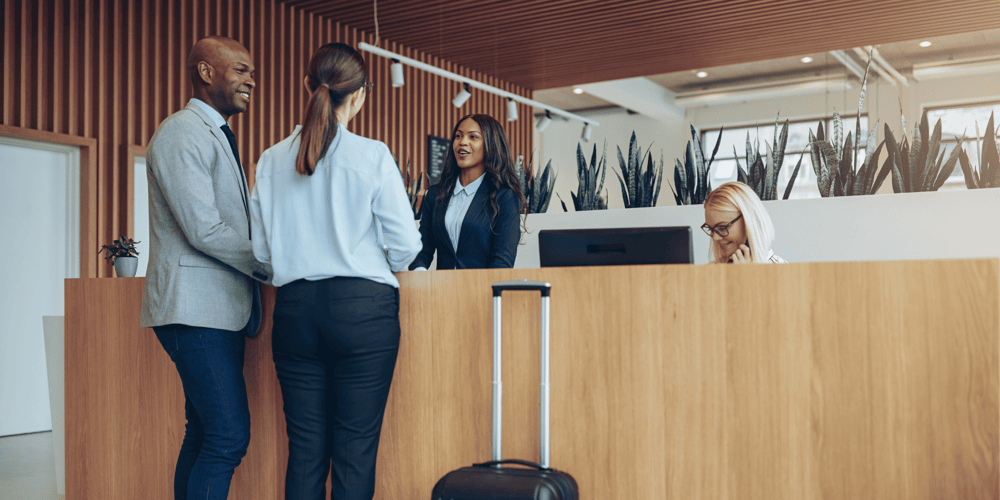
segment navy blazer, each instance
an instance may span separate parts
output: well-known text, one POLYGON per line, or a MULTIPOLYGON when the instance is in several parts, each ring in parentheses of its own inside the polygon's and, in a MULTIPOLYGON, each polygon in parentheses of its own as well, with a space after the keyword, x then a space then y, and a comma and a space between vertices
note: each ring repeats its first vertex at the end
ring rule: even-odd
POLYGON ((493 188, 485 178, 472 200, 461 226, 457 249, 453 248, 445 224, 445 216, 451 196, 438 205, 437 198, 441 188, 439 183, 430 187, 423 199, 420 210, 420 231, 424 247, 410 266, 410 270, 421 267, 428 269, 437 250, 437 269, 513 268, 520 237, 520 224, 519 201, 512 189, 504 188, 496 196, 499 211, 492 229, 493 210, 489 202, 489 193, 493 188))

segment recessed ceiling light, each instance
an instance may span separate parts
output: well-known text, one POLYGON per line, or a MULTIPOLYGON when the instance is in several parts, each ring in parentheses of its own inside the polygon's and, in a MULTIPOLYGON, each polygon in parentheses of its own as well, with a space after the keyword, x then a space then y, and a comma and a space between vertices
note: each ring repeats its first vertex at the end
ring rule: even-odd
POLYGON ((575 87, 573 90, 573 93, 578 95, 583 93, 583 89, 579 87, 575 87))
POLYGON ((932 45, 932 42, 928 41, 923 41, 919 43, 920 48, 921 47, 928 47, 932 45))
POLYGON ((801 58, 801 62, 804 63, 809 63, 813 61, 813 58, 809 56, 806 56, 801 58))
POLYGON ((708 73, 704 71, 698 71, 695 75, 699 78, 704 78, 709 75, 708 74, 708 73))

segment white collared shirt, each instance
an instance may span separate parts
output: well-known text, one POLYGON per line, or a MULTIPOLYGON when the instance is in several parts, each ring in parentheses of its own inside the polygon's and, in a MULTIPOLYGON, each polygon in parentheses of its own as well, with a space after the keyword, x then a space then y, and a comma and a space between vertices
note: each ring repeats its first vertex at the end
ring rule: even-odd
POLYGON ((254 255, 259 261, 272 264, 274 286, 280 286, 299 279, 318 280, 333 277, 360 277, 399 288, 398 281, 392 273, 406 270, 422 248, 422 243, 398 168, 384 143, 355 135, 341 124, 332 143, 310 177, 301 175, 294 169, 300 142, 300 126, 287 138, 265 151, 257 164, 256 179, 251 201, 254 255))
POLYGON ((454 249, 457 253, 457 246, 460 235, 461 227, 473 199, 485 176, 485 172, 479 177, 465 186, 462 186, 460 181, 456 179, 456 184, 445 215, 445 227, 448 233, 454 249))
POLYGON ((196 105, 205 111, 213 121, 216 126, 220 128, 223 126, 228 124, 224 117, 217 110, 198 98, 190 98, 192 99, 188 102, 196 105))

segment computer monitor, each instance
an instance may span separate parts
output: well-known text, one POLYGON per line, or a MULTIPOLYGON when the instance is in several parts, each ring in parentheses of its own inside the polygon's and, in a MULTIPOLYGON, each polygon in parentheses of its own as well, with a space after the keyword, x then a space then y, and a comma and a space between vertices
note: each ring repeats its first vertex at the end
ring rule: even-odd
POLYGON ((690 264, 694 262, 692 245, 691 228, 687 226, 672 227, 614 228, 554 230, 541 230, 538 235, 539 241, 540 263, 541 267, 610 265, 677 264, 690 264))

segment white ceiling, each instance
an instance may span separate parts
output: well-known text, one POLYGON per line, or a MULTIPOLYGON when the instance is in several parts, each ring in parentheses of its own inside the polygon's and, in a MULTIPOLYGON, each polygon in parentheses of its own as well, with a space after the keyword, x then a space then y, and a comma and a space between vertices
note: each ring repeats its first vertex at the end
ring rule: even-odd
MULTIPOLYGON (((858 79, 850 71, 829 53, 817 53, 757 62, 703 69, 708 75, 702 79, 696 76, 697 70, 646 76, 649 80, 678 96, 734 87, 749 88, 771 86, 777 83, 839 78, 858 79), (805 56, 810 56, 813 62, 805 63, 800 60, 805 56)), ((913 67, 972 60, 1000 62, 1000 29, 930 38, 932 45, 925 48, 919 46, 921 39, 875 46, 891 66, 913 82, 913 67)), ((534 100, 570 111, 583 111, 588 109, 610 107, 628 107, 623 104, 609 101, 588 93, 574 94, 572 86, 536 91, 534 100)), ((857 56, 851 47, 844 50, 863 67, 866 61, 857 56)), ((873 70, 869 76, 870 81, 880 76, 873 70)))

